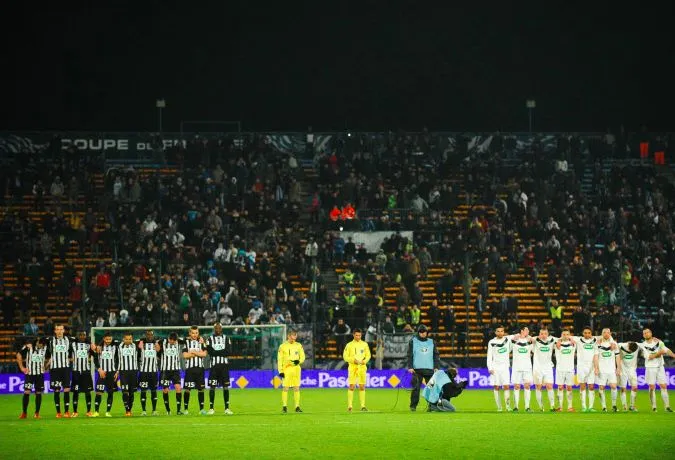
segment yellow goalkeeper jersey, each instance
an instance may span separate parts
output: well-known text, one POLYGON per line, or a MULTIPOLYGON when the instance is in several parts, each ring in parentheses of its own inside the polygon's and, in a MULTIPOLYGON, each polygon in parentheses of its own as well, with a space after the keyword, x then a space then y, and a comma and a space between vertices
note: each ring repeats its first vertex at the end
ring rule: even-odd
POLYGON ((297 342, 291 343, 287 341, 279 346, 277 358, 278 364, 278 372, 280 373, 284 372, 284 369, 290 366, 295 366, 291 361, 298 360, 300 365, 304 362, 305 358, 304 350, 301 344, 297 342))
POLYGON ((359 364, 365 364, 369 362, 371 355, 368 343, 362 340, 357 342, 353 340, 345 346, 343 354, 343 359, 351 365, 355 365, 355 360, 359 360, 361 363, 359 364))

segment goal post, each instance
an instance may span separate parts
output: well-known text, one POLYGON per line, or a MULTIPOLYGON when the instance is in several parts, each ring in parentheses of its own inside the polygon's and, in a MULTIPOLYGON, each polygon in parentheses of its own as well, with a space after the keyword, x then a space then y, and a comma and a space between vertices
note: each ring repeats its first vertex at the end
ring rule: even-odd
MULTIPOLYGON (((276 325, 223 325, 223 333, 232 340, 232 353, 228 358, 231 370, 275 370, 277 363, 277 352, 279 345, 286 339, 287 327, 284 323, 276 325)), ((135 341, 143 339, 147 330, 152 330, 156 340, 168 338, 169 334, 175 332, 181 340, 187 339, 191 326, 143 326, 139 327, 91 327, 91 343, 100 344, 106 332, 110 332, 114 340, 121 341, 125 333, 131 333, 135 341)), ((198 326, 201 336, 205 338, 213 334, 214 326, 198 326)), ((208 356, 205 361, 205 367, 209 368, 208 356)))

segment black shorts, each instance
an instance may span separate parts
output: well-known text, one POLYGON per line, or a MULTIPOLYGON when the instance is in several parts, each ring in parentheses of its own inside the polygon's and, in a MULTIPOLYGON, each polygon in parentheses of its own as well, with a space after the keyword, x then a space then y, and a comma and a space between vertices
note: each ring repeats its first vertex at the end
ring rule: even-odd
POLYGON ((101 377, 97 372, 96 391, 101 393, 104 392, 113 392, 117 389, 117 385, 115 379, 115 372, 111 371, 107 372, 105 377, 101 377))
POLYGON ((221 387, 225 388, 229 388, 230 384, 229 366, 225 364, 221 364, 215 366, 211 368, 209 373, 208 384, 210 388, 221 387))
POLYGON ((138 384, 138 371, 120 371, 120 384, 121 390, 127 392, 132 391, 136 391, 138 384))
POLYGON ((158 382, 157 373, 155 372, 141 372, 139 375, 139 387, 142 391, 149 390, 153 391, 157 389, 158 382))
POLYGON ((86 392, 91 392, 93 389, 93 382, 92 378, 91 371, 73 371, 72 376, 72 385, 73 391, 86 392))
POLYGON ((185 375, 184 384, 184 388, 188 390, 195 389, 199 390, 203 390, 205 386, 205 373, 203 368, 195 367, 186 370, 185 375))
POLYGON ((71 368, 56 368, 49 371, 50 379, 50 388, 53 390, 58 390, 69 389, 71 385, 71 368))
POLYGON ((170 388, 171 386, 180 385, 181 383, 180 371, 176 370, 168 370, 166 371, 162 371, 161 374, 160 383, 163 388, 170 388))
POLYGON ((36 392, 36 393, 40 393, 44 391, 45 385, 45 381, 44 374, 38 374, 34 375, 25 375, 24 391, 30 392, 32 390, 36 392))

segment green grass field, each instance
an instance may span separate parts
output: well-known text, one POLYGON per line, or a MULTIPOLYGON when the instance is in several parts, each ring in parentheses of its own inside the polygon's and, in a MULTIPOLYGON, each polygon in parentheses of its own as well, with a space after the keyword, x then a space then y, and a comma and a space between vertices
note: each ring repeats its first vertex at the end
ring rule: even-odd
MULTIPOLYGON (((232 390, 231 403, 235 416, 223 416, 222 395, 217 394, 216 407, 219 415, 199 416, 196 394, 192 397, 189 416, 140 417, 140 402, 137 394, 133 418, 124 417, 120 394, 116 397, 112 418, 55 419, 53 398, 50 393, 43 399, 42 420, 19 420, 21 396, 0 396, 0 448, 4 458, 35 458, 40 457, 69 458, 95 456, 110 458, 150 456, 163 459, 220 455, 236 458, 344 458, 351 457, 392 459, 439 455, 455 458, 473 458, 499 455, 532 458, 548 455, 634 459, 669 458, 675 451, 675 414, 664 412, 658 392, 658 413, 650 412, 647 392, 641 391, 638 400, 639 413, 496 413, 491 391, 467 391, 454 401, 460 413, 427 413, 421 403, 415 414, 408 410, 410 392, 403 390, 367 390, 367 404, 371 412, 347 414, 346 409, 346 390, 328 389, 302 390, 302 405, 305 413, 281 415, 280 410, 280 390, 232 390)), ((160 395, 158 409, 164 414, 163 402, 160 395)), ((85 407, 81 397, 81 413, 85 407)), ((34 406, 31 397, 30 415, 34 406)))

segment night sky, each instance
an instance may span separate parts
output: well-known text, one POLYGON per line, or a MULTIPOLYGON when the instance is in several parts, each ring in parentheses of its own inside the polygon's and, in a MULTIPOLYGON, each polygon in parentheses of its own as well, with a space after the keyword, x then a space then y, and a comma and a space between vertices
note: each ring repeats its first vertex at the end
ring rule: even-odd
POLYGON ((455 131, 527 131, 526 98, 536 98, 535 130, 591 131, 624 125, 631 131, 645 124, 652 130, 672 130, 674 98, 672 67, 675 63, 672 3, 646 9, 635 1, 630 8, 614 2, 611 9, 544 1, 535 10, 473 3, 436 9, 421 6, 424 2, 411 2, 403 9, 393 2, 349 2, 307 2, 308 7, 293 6, 295 2, 274 2, 274 7, 252 8, 253 2, 214 2, 215 7, 173 6, 173 2, 106 2, 85 8, 71 7, 66 1, 43 6, 27 1, 5 18, 4 63, 0 129, 55 129, 113 131, 158 129, 156 99, 165 97, 164 131, 177 131, 181 120, 241 120, 243 130, 303 130, 310 124, 316 130, 441 129, 455 131))

